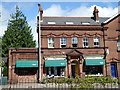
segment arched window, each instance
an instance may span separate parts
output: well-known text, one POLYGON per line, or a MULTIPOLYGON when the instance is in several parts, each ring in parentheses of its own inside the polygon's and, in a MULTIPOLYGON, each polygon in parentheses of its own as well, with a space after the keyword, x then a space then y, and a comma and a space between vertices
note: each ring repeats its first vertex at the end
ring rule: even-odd
POLYGON ((100 47, 100 42, 99 37, 94 37, 94 47, 100 47))
POLYGON ((89 46, 89 41, 88 37, 83 37, 83 48, 88 48, 89 46))
POLYGON ((49 37, 48 40, 48 48, 54 48, 54 37, 49 37))
POLYGON ((118 40, 117 45, 118 50, 120 50, 120 40, 118 40))
POLYGON ((66 39, 67 41, 66 37, 61 37, 60 42, 61 48, 66 48, 66 39))
POLYGON ((78 47, 78 38, 76 37, 72 37, 72 47, 74 48, 78 47))

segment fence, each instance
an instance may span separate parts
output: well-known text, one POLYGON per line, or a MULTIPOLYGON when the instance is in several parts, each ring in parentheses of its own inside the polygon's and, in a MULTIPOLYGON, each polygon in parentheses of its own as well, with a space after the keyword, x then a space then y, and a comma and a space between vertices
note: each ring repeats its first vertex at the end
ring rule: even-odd
POLYGON ((97 77, 100 79, 95 78, 94 80, 90 78, 84 79, 79 78, 73 79, 75 78, 70 78, 54 79, 56 78, 49 79, 45 78, 42 83, 37 83, 33 81, 29 80, 24 81, 19 83, 20 82, 13 83, 9 83, 9 81, 7 85, 5 81, 2 81, 3 85, 0 86, 2 86, 2 90, 14 90, 18 89, 19 90, 19 89, 24 90, 24 89, 26 90, 30 90, 30 89, 34 90, 41 89, 64 89, 62 90, 66 89, 64 90, 69 89, 104 89, 102 90, 107 89, 114 89, 118 90, 117 89, 119 90, 120 88, 119 80, 117 79, 111 79, 105 78, 105 82, 103 79, 104 78, 101 78, 97 77))

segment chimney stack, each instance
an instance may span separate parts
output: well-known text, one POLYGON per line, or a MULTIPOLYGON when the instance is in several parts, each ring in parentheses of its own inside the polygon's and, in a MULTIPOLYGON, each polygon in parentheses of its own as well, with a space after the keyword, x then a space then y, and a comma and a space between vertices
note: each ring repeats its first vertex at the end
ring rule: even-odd
POLYGON ((99 17, 98 12, 99 12, 97 8, 96 7, 95 5, 93 13, 94 19, 96 22, 99 22, 99 17))
POLYGON ((43 13, 42 4, 41 6, 39 2, 38 4, 40 13, 40 20, 44 19, 43 18, 43 13))

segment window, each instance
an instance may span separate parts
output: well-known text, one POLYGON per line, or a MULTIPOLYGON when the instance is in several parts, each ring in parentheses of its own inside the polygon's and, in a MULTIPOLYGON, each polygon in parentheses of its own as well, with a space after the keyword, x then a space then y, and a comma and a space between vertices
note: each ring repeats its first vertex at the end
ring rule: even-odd
POLYGON ((117 45, 118 50, 120 50, 120 40, 118 40, 117 45))
POLYGON ((94 37, 94 47, 100 47, 100 41, 98 37, 94 37))
POLYGON ((30 68, 15 68, 15 73, 20 76, 22 76, 33 75, 37 74, 37 68, 32 68, 28 67, 30 68))
POLYGON ((73 24, 73 22, 66 22, 66 24, 73 24))
POLYGON ((53 21, 49 22, 47 23, 49 24, 56 24, 56 22, 51 22, 53 21))
POLYGON ((47 70, 47 75, 48 77, 53 76, 64 76, 64 74, 65 68, 63 67, 48 67, 47 70))
POLYGON ((61 37, 61 48, 66 48, 66 37, 61 37))
POLYGON ((103 73, 103 65, 86 65, 84 60, 83 65, 83 73, 84 71, 86 75, 95 75, 93 76, 97 75, 97 76, 101 75, 102 77, 103 73))
POLYGON ((87 74, 95 74, 102 75, 103 73, 103 66, 102 65, 92 66, 87 66, 85 65, 83 69, 83 71, 87 74))
POLYGON ((49 37, 48 40, 48 48, 54 48, 54 37, 49 37))
POLYGON ((78 48, 78 38, 76 37, 72 37, 72 47, 76 48, 77 46, 78 48))
POLYGON ((88 48, 89 46, 89 44, 88 37, 83 37, 83 48, 88 48))

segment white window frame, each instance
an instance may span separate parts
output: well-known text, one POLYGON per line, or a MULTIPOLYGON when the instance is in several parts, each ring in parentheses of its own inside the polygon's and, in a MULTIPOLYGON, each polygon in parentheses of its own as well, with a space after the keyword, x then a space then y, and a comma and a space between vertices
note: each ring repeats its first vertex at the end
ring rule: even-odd
MULTIPOLYGON (((66 45, 67 41, 67 38, 65 37, 61 37, 60 40, 60 48, 62 48, 61 45, 66 45), (63 40, 66 40, 66 42, 62 44, 62 38, 66 38, 63 40)), ((65 48, 67 47, 62 47, 65 48)))
POLYGON ((48 48, 54 48, 54 37, 48 37, 48 48), (50 46, 50 44, 53 44, 53 47, 50 46))
POLYGON ((78 38, 76 37, 72 37, 72 46, 73 48, 77 48, 78 46, 78 38), (77 47, 73 47, 73 44, 77 44, 77 47))
POLYGON ((88 48, 89 47, 89 38, 88 37, 83 37, 82 41, 83 40, 83 48, 88 48), (84 43, 88 43, 88 45, 85 44, 84 43), (84 38, 86 38, 84 39, 84 38), (87 39, 85 40, 85 39, 87 39))
POLYGON ((54 67, 54 74, 56 77, 57 73, 57 67, 54 67))
POLYGON ((100 38, 99 37, 95 37, 93 38, 94 46, 95 47, 100 47, 100 38), (95 43, 96 43, 96 44, 95 45, 95 43))
POLYGON ((118 40, 117 43, 117 49, 120 50, 120 40, 118 40))
POLYGON ((48 75, 51 75, 51 69, 52 68, 48 67, 48 75))

